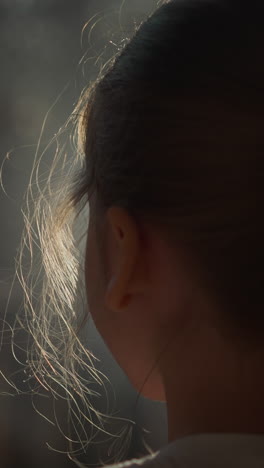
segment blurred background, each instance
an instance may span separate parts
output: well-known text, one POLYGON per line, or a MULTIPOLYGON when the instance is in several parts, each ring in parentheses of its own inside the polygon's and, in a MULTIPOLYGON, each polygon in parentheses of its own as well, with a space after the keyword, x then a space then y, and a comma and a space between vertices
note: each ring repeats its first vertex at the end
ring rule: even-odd
MULTIPOLYGON (((0 52, 1 56, 0 93, 0 162, 2 166, 2 187, 0 191, 1 222, 0 237, 0 312, 2 321, 7 311, 6 320, 11 324, 22 303, 22 292, 18 284, 14 284, 10 297, 10 291, 14 274, 15 260, 23 226, 21 211, 36 149, 42 128, 42 142, 45 146, 70 115, 81 91, 98 72, 100 67, 113 53, 118 41, 130 34, 134 25, 151 13, 157 4, 156 0, 45 0, 0 0, 0 52)), ((29 395, 10 396, 11 389, 4 379, 7 375, 22 382, 21 370, 17 361, 13 358, 9 331, 4 337, 0 355, 0 468, 23 466, 28 467, 64 467, 77 466, 63 452, 67 451, 67 443, 57 427, 38 414, 52 415, 53 403, 48 395, 34 399, 29 395)), ((115 410, 115 415, 135 421, 130 447, 123 458, 131 458, 147 454, 146 444, 153 450, 157 450, 167 442, 166 411, 163 403, 149 401, 141 397, 137 400, 137 394, 131 387, 125 376, 114 360, 91 323, 87 340, 91 349, 100 360, 100 369, 110 380, 114 390, 108 395, 115 410)), ((84 463, 100 466, 100 456, 107 462, 107 454, 112 443, 111 439, 100 444, 90 446, 80 458, 84 463)), ((66 413, 66 407, 59 401, 57 410, 62 420, 66 413)), ((52 154, 46 151, 47 165, 52 159, 52 154)))

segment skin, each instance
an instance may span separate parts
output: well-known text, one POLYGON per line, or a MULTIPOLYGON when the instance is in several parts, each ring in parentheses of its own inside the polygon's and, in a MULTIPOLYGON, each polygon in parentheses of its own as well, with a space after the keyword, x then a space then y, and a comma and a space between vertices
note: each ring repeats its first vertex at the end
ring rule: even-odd
POLYGON ((263 349, 253 350, 234 344, 234 340, 226 340, 216 325, 217 307, 209 299, 209 294, 201 287, 187 256, 180 247, 170 248, 157 228, 143 223, 139 224, 122 208, 114 206, 101 215, 96 207, 95 194, 91 200, 86 256, 86 284, 89 309, 98 330, 116 360, 127 375, 133 386, 146 397, 155 400, 166 401, 168 416, 168 429, 169 441, 191 434, 217 432, 264 433, 264 395, 263 349))

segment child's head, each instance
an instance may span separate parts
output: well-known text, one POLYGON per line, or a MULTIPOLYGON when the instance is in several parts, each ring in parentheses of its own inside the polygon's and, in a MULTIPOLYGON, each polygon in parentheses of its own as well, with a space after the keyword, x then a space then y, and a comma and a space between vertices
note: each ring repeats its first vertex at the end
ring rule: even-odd
MULTIPOLYGON (((84 168, 72 198, 75 204, 88 199, 91 211, 86 254, 86 283, 91 313, 101 334, 137 389, 147 380, 143 393, 154 398, 164 397, 158 368, 148 375, 169 342, 185 341, 186 350, 198 342, 189 338, 197 332, 203 337, 204 330, 215 329, 215 340, 222 336, 235 347, 252 349, 260 345, 264 335, 263 267, 264 263, 263 235, 264 229, 262 210, 264 199, 263 183, 264 167, 263 117, 264 87, 263 47, 264 43, 264 5, 258 0, 173 0, 166 3, 141 25, 134 36, 112 63, 107 72, 89 88, 88 101, 81 101, 86 111, 80 127, 85 157, 84 168)), ((39 335, 52 355, 47 332, 43 334, 39 326, 39 335)), ((57 283, 67 300, 71 293, 58 278, 57 283)), ((67 329, 67 318, 65 314, 60 321, 67 329)), ((49 230, 50 246, 66 244, 54 244, 49 230)), ((177 376, 177 364, 171 371, 177 376)))
MULTIPOLYGON (((86 165, 83 181, 77 196, 89 193, 91 210, 90 235, 87 246, 87 281, 90 309, 98 328, 116 357, 134 382, 138 379, 141 383, 145 372, 144 361, 150 366, 158 328, 166 340, 167 327, 178 327, 183 311, 186 317, 191 313, 197 321, 205 319, 205 308, 197 294, 203 290, 202 300, 208 302, 207 320, 237 341, 253 344, 258 334, 263 337, 264 328, 263 273, 264 255, 263 244, 264 226, 262 214, 263 196, 264 147, 263 134, 264 70, 262 56, 264 34, 263 21, 264 9, 260 2, 226 0, 184 1, 167 2, 144 23, 92 92, 83 125, 86 165), (140 360, 143 371, 139 378, 140 360)), ((154 389, 154 381, 149 385, 154 389)))

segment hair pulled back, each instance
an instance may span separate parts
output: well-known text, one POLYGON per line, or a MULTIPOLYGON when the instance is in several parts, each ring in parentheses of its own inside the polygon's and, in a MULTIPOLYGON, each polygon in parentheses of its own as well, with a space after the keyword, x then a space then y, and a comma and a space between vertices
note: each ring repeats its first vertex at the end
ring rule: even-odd
POLYGON ((228 313, 226 318, 238 329, 264 332, 263 269, 264 262, 263 233, 264 228, 262 211, 264 198, 263 125, 264 73, 262 53, 264 42, 264 7, 259 1, 215 0, 174 0, 163 5, 142 25, 92 91, 82 126, 86 159, 86 165, 76 199, 95 190, 104 210, 113 205, 122 206, 135 216, 142 217, 161 226, 170 240, 184 242, 192 253, 210 290, 228 313))

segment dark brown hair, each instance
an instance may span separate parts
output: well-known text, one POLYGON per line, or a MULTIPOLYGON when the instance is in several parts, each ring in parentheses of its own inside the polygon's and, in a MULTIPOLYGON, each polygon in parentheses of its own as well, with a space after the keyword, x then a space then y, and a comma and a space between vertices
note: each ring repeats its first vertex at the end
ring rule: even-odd
POLYGON ((263 125, 264 81, 263 55, 264 35, 264 6, 258 1, 214 0, 174 0, 163 5, 143 24, 93 89, 83 122, 84 145, 86 162, 81 185, 79 179, 76 200, 95 190, 104 210, 113 205, 122 206, 135 216, 141 216, 161 226, 172 241, 180 238, 188 246, 199 266, 209 288, 228 312, 227 318, 236 328, 264 332, 263 268, 264 262, 263 235, 264 228, 262 210, 264 198, 263 182, 264 158, 263 125))

